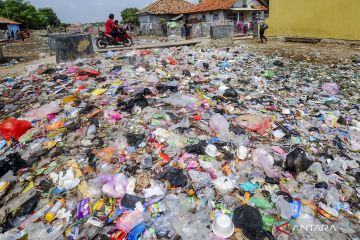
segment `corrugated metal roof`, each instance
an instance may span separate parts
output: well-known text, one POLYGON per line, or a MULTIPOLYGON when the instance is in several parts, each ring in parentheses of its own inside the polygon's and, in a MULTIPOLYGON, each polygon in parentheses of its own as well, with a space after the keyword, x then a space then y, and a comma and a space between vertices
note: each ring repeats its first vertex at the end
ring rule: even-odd
POLYGON ((190 11, 188 10, 194 6, 194 5, 186 1, 182 0, 158 0, 145 8, 139 11, 138 14, 179 14, 184 13, 190 11))
POLYGON ((7 19, 3 17, 0 17, 0 23, 11 24, 19 25, 20 23, 7 19))

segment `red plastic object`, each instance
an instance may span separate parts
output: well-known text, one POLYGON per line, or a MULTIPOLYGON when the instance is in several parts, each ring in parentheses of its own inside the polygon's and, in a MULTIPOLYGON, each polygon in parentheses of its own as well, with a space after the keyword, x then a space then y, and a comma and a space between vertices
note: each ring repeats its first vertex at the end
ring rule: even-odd
POLYGON ((168 60, 169 64, 174 65, 178 64, 177 63, 176 61, 173 57, 169 57, 168 60))
POLYGON ((96 77, 100 75, 100 72, 96 71, 98 70, 90 69, 82 69, 78 72, 78 76, 81 76, 86 75, 92 77, 96 77))
POLYGON ((202 119, 201 115, 195 115, 194 118, 195 121, 201 121, 202 119))
POLYGON ((143 56, 147 55, 151 55, 153 53, 149 50, 145 50, 141 51, 140 55, 143 56))
POLYGON ((88 80, 88 75, 84 75, 82 76, 77 76, 76 79, 77 80, 85 81, 88 80))
POLYGON ((12 139, 12 138, 17 140, 28 130, 32 127, 32 124, 30 122, 23 120, 18 120, 15 118, 10 118, 0 123, 0 133, 3 138, 8 141, 12 139))

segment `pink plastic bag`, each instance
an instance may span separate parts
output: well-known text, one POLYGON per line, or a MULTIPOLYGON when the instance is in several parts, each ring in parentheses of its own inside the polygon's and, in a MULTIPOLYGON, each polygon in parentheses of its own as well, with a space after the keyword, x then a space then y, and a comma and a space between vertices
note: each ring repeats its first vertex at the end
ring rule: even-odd
POLYGON ((113 123, 119 120, 121 120, 122 116, 120 113, 112 110, 105 110, 104 113, 104 118, 108 120, 113 123))
POLYGON ((260 149, 255 149, 252 153, 253 160, 253 164, 254 166, 262 168, 267 176, 270 177, 279 177, 280 175, 280 170, 277 168, 273 166, 274 162, 274 159, 266 150, 262 149, 258 148, 260 149))
POLYGON ((56 101, 53 101, 48 104, 46 104, 36 109, 34 109, 26 113, 24 116, 31 121, 37 120, 41 120, 44 117, 48 115, 53 113, 57 113, 61 111, 61 109, 59 105, 56 101))
POLYGON ((128 212, 124 213, 116 222, 116 225, 117 229, 118 229, 127 233, 128 233, 136 226, 141 223, 144 219, 142 213, 142 212, 135 210, 136 211, 128 212))
POLYGON ((75 66, 68 66, 67 71, 67 73, 71 74, 72 73, 77 73, 79 70, 79 68, 75 66))
POLYGON ((339 90, 338 86, 334 83, 326 83, 324 84, 323 84, 321 88, 322 90, 327 92, 333 95, 336 95, 339 91, 339 90))
POLYGON ((126 193, 126 189, 128 182, 127 177, 123 174, 117 174, 115 175, 104 175, 99 177, 98 180, 98 184, 103 185, 102 188, 102 192, 106 195, 113 198, 120 198, 124 197, 126 193))

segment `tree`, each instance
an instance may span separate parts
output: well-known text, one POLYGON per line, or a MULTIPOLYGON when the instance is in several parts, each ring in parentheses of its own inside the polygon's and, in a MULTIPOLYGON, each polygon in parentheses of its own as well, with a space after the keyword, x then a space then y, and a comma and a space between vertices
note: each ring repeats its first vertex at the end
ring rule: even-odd
POLYGON ((56 14, 53 10, 52 8, 41 8, 37 11, 39 11, 39 13, 46 17, 48 25, 56 27, 60 26, 61 22, 59 18, 58 18, 56 14))
POLYGON ((28 2, 23 0, 0 0, 0 16, 4 17, 9 19, 23 24, 30 28, 35 29, 45 28, 48 24, 49 18, 53 23, 57 24, 58 20, 56 15, 52 9, 43 11, 38 10, 32 5, 28 2), (55 15, 56 19, 52 17, 55 15))
POLYGON ((137 13, 139 10, 136 8, 126 8, 121 12, 122 22, 125 23, 131 24, 139 26, 140 24, 137 13))

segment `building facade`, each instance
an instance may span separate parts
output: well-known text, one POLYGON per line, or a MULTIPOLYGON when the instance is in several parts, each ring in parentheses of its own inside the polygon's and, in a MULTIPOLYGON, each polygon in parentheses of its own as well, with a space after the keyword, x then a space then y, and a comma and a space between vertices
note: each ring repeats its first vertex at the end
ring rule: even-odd
POLYGON ((360 40, 360 0, 270 0, 270 12, 269 19, 266 21, 269 26, 267 34, 271 36, 281 36, 319 38, 341 39, 348 40, 360 40))
POLYGON ((14 21, 1 17, 0 18, 0 39, 6 39, 7 37, 5 34, 6 30, 7 31, 11 34, 11 32, 14 32, 14 38, 17 39, 18 39, 17 32, 20 31, 19 25, 21 24, 14 21))
POLYGON ((267 16, 267 7, 263 5, 260 1, 256 0, 204 0, 189 10, 189 19, 195 19, 207 22, 228 21, 239 22, 237 21, 248 22, 252 22, 261 19, 265 19, 267 16))

